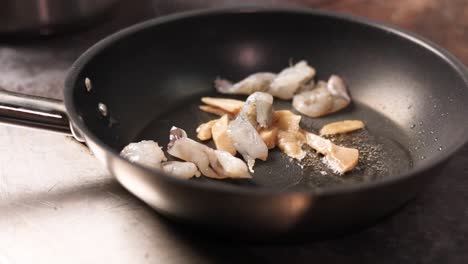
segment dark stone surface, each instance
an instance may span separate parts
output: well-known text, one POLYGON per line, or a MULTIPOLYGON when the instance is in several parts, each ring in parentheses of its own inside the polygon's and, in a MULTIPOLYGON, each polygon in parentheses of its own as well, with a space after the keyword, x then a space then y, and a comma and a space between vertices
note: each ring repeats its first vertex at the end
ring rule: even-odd
MULTIPOLYGON (((183 239, 191 248, 205 258, 207 263, 242 263, 249 260, 259 263, 322 263, 468 263, 468 147, 464 147, 449 163, 442 173, 424 192, 394 215, 367 229, 338 238, 320 241, 289 244, 261 245, 251 245, 243 243, 224 244, 192 237, 183 239)), ((84 30, 37 38, 11 37, 0 42, 0 87, 32 94, 61 98, 62 82, 70 65, 82 52, 99 39, 123 27, 154 16, 188 9, 226 5, 236 5, 239 1, 196 0, 192 1, 173 0, 163 1, 124 1, 116 7, 111 14, 98 23, 84 30)), ((468 2, 464 0, 397 0, 393 1, 371 0, 295 0, 288 3, 316 7, 364 16, 397 25, 420 34, 446 48, 466 63, 468 62, 468 2)), ((284 4, 285 1, 252 1, 258 4, 284 4)))

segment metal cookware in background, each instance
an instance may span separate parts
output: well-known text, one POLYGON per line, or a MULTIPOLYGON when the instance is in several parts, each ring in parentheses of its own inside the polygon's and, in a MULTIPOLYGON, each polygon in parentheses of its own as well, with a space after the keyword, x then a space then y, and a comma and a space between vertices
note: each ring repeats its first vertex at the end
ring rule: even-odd
POLYGON ((254 8, 250 7, 189 12, 154 19, 115 33, 92 47, 79 58, 70 71, 64 89, 65 103, 0 91, 0 122, 45 129, 65 133, 73 133, 76 139, 83 141, 124 187, 162 214, 177 220, 229 231, 230 236, 260 234, 264 237, 288 233, 317 232, 338 232, 373 222, 398 208, 414 196, 433 177, 439 174, 446 161, 468 141, 468 104, 468 74, 462 63, 447 52, 433 44, 409 33, 365 19, 305 9, 254 8), (386 177, 357 182, 342 181, 328 186, 312 187, 311 183, 320 176, 294 165, 278 151, 266 162, 258 162, 252 181, 219 181, 202 178, 183 180, 131 163, 119 156, 120 149, 131 142, 152 138, 166 147, 169 129, 174 125, 182 127, 193 137, 195 129, 204 118, 197 109, 201 95, 214 95, 213 80, 218 76, 238 80, 255 71, 280 71, 292 59, 307 59, 318 71, 318 78, 325 79, 333 73, 343 76, 349 84, 354 104, 344 111, 318 119, 303 118, 306 129, 318 128, 320 122, 328 122, 340 119, 360 119, 365 121, 369 132, 387 139, 404 151, 394 152, 398 157, 379 160, 396 168, 411 160, 413 166, 388 172, 386 177), (425 134, 422 129, 415 129, 415 123, 424 127, 425 134))
POLYGON ((26 33, 48 34, 69 28, 71 26, 84 25, 90 20, 101 14, 110 8, 118 0, 2 0, 0 6, 0 33, 26 33))

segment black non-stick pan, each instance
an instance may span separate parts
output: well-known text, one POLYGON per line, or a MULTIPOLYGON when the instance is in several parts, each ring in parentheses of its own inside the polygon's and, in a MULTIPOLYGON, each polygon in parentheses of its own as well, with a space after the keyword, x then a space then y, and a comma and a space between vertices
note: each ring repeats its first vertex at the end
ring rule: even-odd
MULTIPOLYGON (((415 195, 435 175, 439 174, 443 165, 468 139, 468 75, 463 65, 446 51, 416 36, 381 24, 358 18, 304 9, 235 8, 182 13, 154 19, 118 32, 99 42, 82 55, 71 68, 65 84, 65 108, 60 102, 2 92, 1 122, 72 133, 76 139, 84 142, 124 187, 162 214, 172 219, 238 234, 274 235, 299 232, 337 232, 372 222, 398 208, 415 195), (257 71, 278 71, 303 58, 317 69, 317 79, 326 79, 335 72, 348 82, 353 104, 343 111, 321 118, 303 118, 302 128, 315 131, 327 122, 346 119, 361 119, 367 124, 366 130, 335 139, 343 144, 359 148, 363 156, 356 170, 343 176, 334 175, 312 158, 303 168, 276 149, 271 152, 267 162, 257 161, 252 180, 211 180, 204 178, 183 180, 130 163, 119 156, 120 150, 130 142, 151 139, 166 147, 170 127, 179 126, 195 139, 195 128, 201 123, 215 117, 197 110, 201 96, 217 96, 212 82, 218 76, 237 81, 257 71)), ((291 108, 291 102, 276 100, 275 108, 291 108)))

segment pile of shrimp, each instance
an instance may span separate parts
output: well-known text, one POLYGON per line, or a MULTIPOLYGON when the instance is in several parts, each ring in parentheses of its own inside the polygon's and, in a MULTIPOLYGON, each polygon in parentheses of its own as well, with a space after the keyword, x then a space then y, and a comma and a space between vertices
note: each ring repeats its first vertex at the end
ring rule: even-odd
POLYGON ((219 78, 215 80, 215 87, 218 92, 225 94, 249 95, 255 92, 266 92, 277 98, 285 100, 292 99, 292 106, 299 112, 307 116, 314 117, 320 117, 341 110, 350 104, 351 99, 348 93, 347 88, 343 79, 337 75, 331 75, 328 81, 318 81, 316 84, 313 79, 316 72, 314 68, 308 65, 307 61, 299 61, 299 62, 283 70, 277 74, 269 72, 261 72, 253 74, 234 84, 227 80, 219 78))
MULTIPOLYGON (((300 61, 277 74, 265 72, 255 73, 236 83, 219 78, 215 80, 215 88, 219 93, 249 95, 245 101, 223 98, 204 97, 200 100, 206 105, 201 105, 200 109, 220 117, 202 124, 196 129, 197 137, 200 141, 214 140, 216 150, 187 137, 187 133, 181 128, 173 127, 169 132, 168 154, 183 161, 168 161, 158 142, 146 140, 128 145, 121 151, 121 156, 132 162, 185 179, 203 176, 216 179, 236 178, 234 179, 251 178, 256 159, 267 161, 269 150, 277 147, 288 156, 299 161, 307 155, 302 145, 308 145, 323 156, 323 160, 336 174, 342 174, 353 169, 359 162, 359 150, 336 145, 329 140, 300 128, 301 117, 288 110, 274 111, 273 106, 273 96, 284 100, 292 98, 292 105, 298 112, 311 117, 319 117, 345 108, 351 101, 344 82, 338 75, 332 75, 327 82, 322 81, 314 82, 315 70, 304 61, 300 61), (236 157, 238 152, 243 159, 236 157)), ((357 120, 347 120, 326 125, 320 131, 321 135, 347 133, 364 127, 364 123, 357 120)))

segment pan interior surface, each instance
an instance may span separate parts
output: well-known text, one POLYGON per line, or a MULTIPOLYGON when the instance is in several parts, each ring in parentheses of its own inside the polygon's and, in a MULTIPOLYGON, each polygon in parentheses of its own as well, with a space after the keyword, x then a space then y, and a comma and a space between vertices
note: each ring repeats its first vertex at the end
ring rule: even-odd
MULTIPOLYGON (((322 188, 342 184, 348 184, 374 180, 391 175, 396 175, 408 171, 412 166, 412 158, 404 145, 408 145, 408 139, 399 127, 375 111, 359 103, 351 106, 341 112, 317 119, 302 116, 301 127, 315 133, 325 124, 330 122, 348 119, 355 119, 364 120, 367 125, 366 129, 340 136, 332 137, 332 140, 344 146, 360 149, 360 161, 358 167, 345 175, 338 175, 331 170, 322 162, 322 158, 313 151, 301 162, 291 159, 277 148, 270 150, 268 160, 264 162, 257 159, 252 180, 213 180, 203 177, 191 180, 217 182, 221 184, 234 184, 247 187, 264 187, 285 190, 305 191, 314 188, 322 188)), ((134 141, 153 139, 166 148, 169 138, 168 133, 173 125, 184 129, 190 138, 197 140, 195 130, 201 124, 218 117, 212 114, 206 113, 198 109, 201 96, 219 96, 224 98, 228 96, 215 93, 200 94, 178 103, 171 109, 156 118, 136 137, 134 141)), ((290 101, 276 100, 274 109, 278 110, 285 109, 292 110, 290 101)), ((210 139, 207 144, 211 147, 216 148, 210 139)), ((233 98, 245 99, 245 97, 239 96, 233 98)))
MULTIPOLYGON (((375 180, 399 175, 421 166, 431 164, 440 154, 453 149, 463 142, 468 126, 465 120, 468 107, 464 102, 468 97, 466 85, 455 69, 445 60, 432 51, 405 37, 379 28, 328 15, 272 11, 256 13, 214 13, 180 19, 145 27, 113 42, 97 53, 83 66, 73 90, 73 102, 79 115, 91 133, 117 153, 128 143, 144 139, 153 139, 166 146, 170 127, 177 126, 186 130, 191 138, 195 138, 195 129, 200 123, 216 117, 200 112, 197 108, 201 96, 214 96, 213 80, 219 76, 236 81, 258 71, 278 72, 289 65, 290 61, 307 60, 317 71, 316 79, 326 80, 333 73, 346 78, 354 104, 341 112, 319 119, 303 118, 303 128, 315 131, 328 122, 346 119, 361 119, 367 124, 369 135, 369 146, 381 146, 367 152, 376 154, 358 171, 342 177, 332 175, 318 164, 302 168, 277 150, 271 151, 267 162, 257 161, 252 181, 217 181, 221 184, 234 184, 248 187, 266 187, 298 190, 375 180), (97 109, 98 102, 106 104, 110 115, 103 117, 97 109), (83 84, 86 77, 93 82, 93 90, 89 93, 83 84), (380 167, 375 161, 383 162, 380 167)), ((274 107, 290 109, 290 103, 277 100, 274 107)), ((336 138, 345 145, 357 144, 352 139, 336 138)), ((202 178, 197 181, 209 181, 202 178)))

